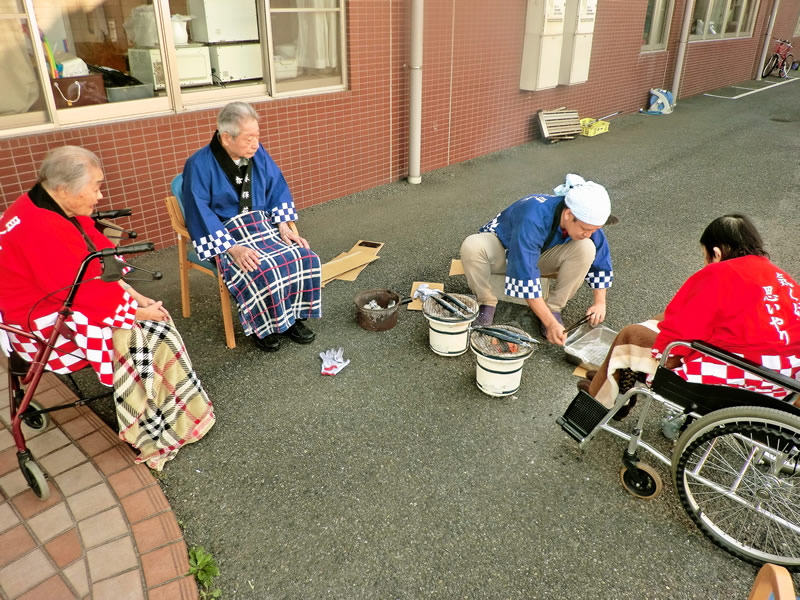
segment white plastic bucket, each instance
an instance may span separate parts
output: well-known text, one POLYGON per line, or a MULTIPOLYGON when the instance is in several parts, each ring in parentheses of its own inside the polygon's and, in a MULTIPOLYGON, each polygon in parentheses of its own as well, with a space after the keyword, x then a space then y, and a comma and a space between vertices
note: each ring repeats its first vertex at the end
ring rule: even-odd
POLYGON ((526 358, 509 360, 486 357, 475 350, 477 359, 476 370, 476 382, 479 389, 489 395, 499 397, 514 394, 519 390, 523 365, 526 358))
MULTIPOLYGON (((483 350, 480 343, 476 343, 476 339, 480 338, 481 334, 477 330, 471 335, 479 337, 471 337, 470 347, 477 359, 476 368, 476 382, 479 389, 486 394, 491 396, 500 397, 511 395, 519 390, 524 362, 532 354, 533 348, 514 354, 500 354, 490 355, 488 350, 483 350)), ((507 326, 502 327, 522 335, 527 335, 524 331, 507 326)))
POLYGON ((464 354, 467 350, 469 343, 469 328, 471 323, 477 318, 477 314, 468 320, 458 321, 454 321, 450 320, 446 321, 437 319, 426 314, 425 317, 428 321, 429 325, 429 344, 432 351, 437 354, 443 356, 456 356, 464 354))

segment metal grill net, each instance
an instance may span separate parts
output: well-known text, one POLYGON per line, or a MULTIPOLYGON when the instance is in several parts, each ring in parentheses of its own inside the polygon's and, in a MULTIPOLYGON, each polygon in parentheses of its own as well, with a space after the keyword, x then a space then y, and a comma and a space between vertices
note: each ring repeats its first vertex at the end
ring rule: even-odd
MULTIPOLYGON (((423 305, 423 312, 427 315, 441 320, 464 321, 468 319, 452 313, 438 303, 432 298, 427 298, 423 305)), ((463 294, 449 294, 459 300, 468 307, 470 312, 469 319, 478 312, 478 302, 474 297, 463 294)), ((463 313, 465 311, 446 298, 440 296, 440 298, 452 305, 463 313)))
MULTIPOLYGON (((500 356, 521 358, 533 352, 534 346, 524 346, 518 343, 516 352, 509 351, 509 343, 477 331, 471 333, 471 342, 474 348, 486 356, 500 356)), ((493 328, 504 330, 527 337, 531 337, 527 332, 521 329, 506 325, 492 325, 493 328)))

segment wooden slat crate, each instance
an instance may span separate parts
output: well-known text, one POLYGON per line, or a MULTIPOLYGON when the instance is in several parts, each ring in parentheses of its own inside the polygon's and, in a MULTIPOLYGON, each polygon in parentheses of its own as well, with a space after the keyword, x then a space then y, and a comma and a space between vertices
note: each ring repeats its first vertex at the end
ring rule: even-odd
POLYGON ((563 108, 547 111, 541 110, 538 112, 539 122, 543 137, 553 142, 569 139, 574 139, 575 136, 581 134, 582 129, 577 111, 563 108))

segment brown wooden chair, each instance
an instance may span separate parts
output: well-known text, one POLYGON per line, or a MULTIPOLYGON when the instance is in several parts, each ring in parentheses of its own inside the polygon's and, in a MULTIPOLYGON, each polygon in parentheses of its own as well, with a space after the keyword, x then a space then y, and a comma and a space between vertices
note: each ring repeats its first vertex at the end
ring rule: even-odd
POLYGON ((191 317, 189 271, 195 270, 208 275, 216 279, 219 290, 226 341, 226 346, 231 349, 235 348, 236 344, 231 308, 230 293, 222 279, 216 257, 213 262, 201 260, 194 251, 178 199, 170 194, 165 201, 172 227, 178 236, 178 252, 180 276, 182 314, 183 318, 191 317))
MULTIPOLYGON (((189 272, 193 269, 215 278, 219 289, 223 320, 227 347, 232 350, 236 345, 233 321, 231 314, 231 300, 230 293, 221 276, 217 258, 213 261, 201 260, 194 249, 185 223, 183 210, 178 196, 181 192, 182 182, 182 173, 173 180, 171 188, 174 194, 164 198, 171 224, 178 236, 178 249, 181 291, 182 314, 184 318, 189 318, 191 314, 190 301, 189 272)), ((296 235, 298 231, 294 222, 290 222, 289 226, 296 235)))

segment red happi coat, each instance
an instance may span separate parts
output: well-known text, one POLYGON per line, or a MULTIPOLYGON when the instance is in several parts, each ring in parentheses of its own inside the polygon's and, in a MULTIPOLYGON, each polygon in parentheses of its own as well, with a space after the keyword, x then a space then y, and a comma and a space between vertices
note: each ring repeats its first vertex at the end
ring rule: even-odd
MULTIPOLYGON (((7 209, 0 219, 0 314, 2 321, 47 338, 50 334, 59 309, 78 270, 81 261, 89 252, 86 241, 74 224, 56 212, 36 206, 28 194, 23 194, 7 209)), ((47 365, 48 369, 57 373, 74 372, 89 364, 95 369, 101 382, 110 386, 113 382, 113 361, 112 328, 132 328, 138 303, 116 282, 105 282, 99 279, 102 269, 97 258, 90 263, 84 282, 78 289, 73 306, 74 314, 65 322, 74 333, 74 341, 59 337, 47 365)), ((7 340, 22 357, 30 362, 35 355, 39 344, 9 332, 7 340)), ((77 217, 86 234, 98 249, 114 247, 110 241, 95 229, 93 219, 86 217, 77 217)), ((5 337, 0 329, 0 338, 5 337)))
MULTIPOLYGON (((800 370, 800 285, 765 257, 747 256, 707 265, 688 279, 666 308, 664 320, 659 323, 660 332, 653 347, 653 354, 659 359, 669 342, 700 340, 717 346, 790 377, 797 378, 800 370)), ((789 395, 787 390, 746 374, 741 370, 685 347, 675 347, 670 354, 683 357, 683 363, 675 372, 689 382, 739 387, 781 398, 789 395)))

